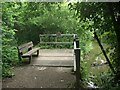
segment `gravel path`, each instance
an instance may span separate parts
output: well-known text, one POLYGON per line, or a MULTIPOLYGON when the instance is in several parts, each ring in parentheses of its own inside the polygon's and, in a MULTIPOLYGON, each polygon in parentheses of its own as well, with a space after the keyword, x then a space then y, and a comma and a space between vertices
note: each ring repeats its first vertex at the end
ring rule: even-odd
POLYGON ((11 78, 9 78, 3 79, 3 83, 2 83, 3 88, 73 88, 75 81, 75 75, 73 75, 72 68, 64 67, 46 67, 34 66, 28 65, 26 66, 22 66, 13 68, 14 73, 15 71, 15 76, 14 76, 11 78))

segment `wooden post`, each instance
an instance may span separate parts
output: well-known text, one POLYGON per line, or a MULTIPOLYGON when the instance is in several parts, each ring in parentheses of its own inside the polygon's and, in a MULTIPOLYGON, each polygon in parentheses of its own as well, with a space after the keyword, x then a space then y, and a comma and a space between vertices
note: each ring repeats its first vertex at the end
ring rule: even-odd
POLYGON ((19 48, 17 46, 18 53, 19 63, 20 65, 22 61, 21 54, 19 51, 19 48))
POLYGON ((29 57, 29 64, 30 64, 32 59, 32 55, 30 56, 29 57))
MULTIPOLYGON (((75 38, 74 43, 74 54, 75 52, 76 47, 77 48, 79 48, 79 40, 78 39, 76 40, 75 38)), ((76 54, 75 54, 74 63, 74 71, 76 71, 76 54)))
POLYGON ((74 38, 74 44, 73 42, 74 48, 74 73, 76 70, 76 58, 75 54, 76 44, 76 40, 74 38))
POLYGON ((76 48, 79 48, 79 40, 77 38, 76 43, 76 48))
POLYGON ((39 56, 39 50, 37 50, 37 56, 39 56))
MULTIPOLYGON (((58 38, 56 34, 55 41, 56 42, 57 42, 57 38, 58 38)), ((55 46, 57 49, 57 44, 55 46)))
POLYGON ((75 54, 76 64, 76 87, 77 89, 80 88, 80 48, 76 48, 75 50, 75 54))

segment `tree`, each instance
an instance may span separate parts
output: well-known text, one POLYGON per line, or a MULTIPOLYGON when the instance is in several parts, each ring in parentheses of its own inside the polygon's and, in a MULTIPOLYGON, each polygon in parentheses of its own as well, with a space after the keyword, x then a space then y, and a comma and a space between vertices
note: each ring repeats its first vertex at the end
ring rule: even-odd
POLYGON ((11 70, 11 66, 16 64, 17 63, 18 63, 17 47, 16 46, 17 44, 15 38, 15 31, 13 27, 14 23, 14 18, 11 16, 15 13, 13 11, 12 13, 12 8, 8 8, 12 6, 12 4, 3 4, 2 9, 2 76, 5 77, 10 77, 14 74, 9 70, 11 70))
POLYGON ((120 22, 120 2, 118 3, 102 3, 92 2, 86 3, 82 2, 82 3, 69 4, 71 7, 71 9, 75 9, 77 11, 76 15, 77 15, 79 19, 80 17, 80 21, 83 20, 85 20, 87 18, 92 21, 94 22, 94 23, 91 30, 95 30, 99 36, 99 37, 104 38, 103 40, 108 44, 110 45, 109 51, 110 50, 114 51, 109 53, 111 53, 110 56, 112 56, 111 62, 112 61, 113 61, 115 70, 116 70, 116 81, 117 79, 119 83, 120 77, 117 76, 120 76, 120 24, 119 26, 120 22))
MULTIPOLYGON (((90 39, 91 41, 92 34, 91 32, 87 30, 86 31, 83 29, 91 29, 91 27, 88 27, 93 23, 87 19, 85 21, 87 22, 81 21, 80 25, 78 22, 78 20, 74 14, 74 10, 72 10, 70 11, 67 5, 67 3, 51 3, 43 2, 45 3, 39 2, 41 3, 29 2, 24 2, 26 3, 18 2, 11 2, 7 3, 7 2, 2 4, 2 10, 3 32, 3 41, 4 41, 2 49, 4 53, 2 55, 7 57, 4 58, 3 64, 8 64, 3 66, 5 70, 10 68, 4 66, 8 66, 10 67, 13 65, 14 61, 18 61, 16 55, 18 54, 17 51, 17 46, 25 42, 32 41, 36 44, 39 43, 39 34, 45 34, 56 33, 58 32, 71 34, 73 33, 78 34, 78 36, 80 40, 82 52, 82 54, 88 52, 91 48, 91 44, 90 39), (14 52, 15 57, 10 54, 13 54, 14 52), (7 55, 9 55, 9 56, 5 56, 7 55), (7 51, 8 49, 8 53, 7 51), (13 42, 14 41, 16 42, 13 42), (10 53, 11 52, 13 53, 10 53), (13 57, 10 57, 11 56, 13 57)), ((5 71, 8 72, 9 72, 9 70, 5 71)))

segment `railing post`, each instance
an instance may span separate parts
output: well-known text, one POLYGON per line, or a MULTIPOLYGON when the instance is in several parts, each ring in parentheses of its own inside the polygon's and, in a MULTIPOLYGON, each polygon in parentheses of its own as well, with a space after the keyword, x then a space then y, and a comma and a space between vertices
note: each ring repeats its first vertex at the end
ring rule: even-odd
POLYGON ((76 44, 76 40, 75 38, 73 42, 74 46, 74 73, 76 70, 76 58, 75 54, 76 44))
POLYGON ((76 48, 79 48, 79 40, 77 38, 76 43, 76 48))
POLYGON ((75 50, 75 54, 76 64, 76 87, 77 89, 80 88, 80 48, 76 48, 75 50))
MULTIPOLYGON (((75 49, 78 48, 79 48, 79 40, 78 39, 74 39, 74 55, 75 53, 75 49)), ((74 71, 76 71, 76 55, 74 58, 74 71)))

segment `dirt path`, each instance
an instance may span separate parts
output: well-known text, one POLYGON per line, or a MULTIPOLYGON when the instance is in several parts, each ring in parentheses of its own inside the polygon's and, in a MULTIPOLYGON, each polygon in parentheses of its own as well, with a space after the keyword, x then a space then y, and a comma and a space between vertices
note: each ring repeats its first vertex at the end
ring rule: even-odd
POLYGON ((75 75, 71 74, 74 72, 72 72, 72 68, 58 67, 42 67, 36 66, 26 65, 28 66, 23 66, 14 68, 15 76, 11 78, 8 78, 4 79, 2 85, 3 83, 3 88, 73 88, 75 81, 75 75))
POLYGON ((73 65, 73 54, 74 54, 72 49, 40 49, 40 53, 38 57, 34 57, 29 65, 28 64, 24 66, 16 67, 13 70, 14 73, 15 71, 15 76, 11 78, 7 78, 3 80, 3 88, 73 88, 75 81, 75 75, 72 74, 73 65), (71 66, 69 67, 59 67, 61 66, 71 66), (49 66, 58 66, 56 67, 47 67, 49 66), (43 66, 45 67, 42 67, 43 66))

